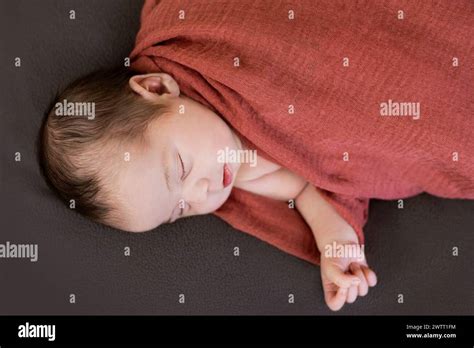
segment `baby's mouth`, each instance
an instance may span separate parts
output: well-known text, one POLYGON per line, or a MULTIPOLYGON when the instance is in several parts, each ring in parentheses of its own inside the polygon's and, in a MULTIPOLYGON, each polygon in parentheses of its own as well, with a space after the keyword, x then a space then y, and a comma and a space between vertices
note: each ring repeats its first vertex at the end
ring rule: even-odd
POLYGON ((232 171, 230 167, 226 162, 223 167, 223 183, 224 189, 232 183, 233 176, 232 171))

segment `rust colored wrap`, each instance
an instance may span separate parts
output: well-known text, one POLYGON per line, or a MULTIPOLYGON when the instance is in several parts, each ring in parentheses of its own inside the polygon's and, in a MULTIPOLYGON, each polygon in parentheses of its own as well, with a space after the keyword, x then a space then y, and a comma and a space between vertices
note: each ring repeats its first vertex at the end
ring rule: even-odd
MULTIPOLYGON (((363 227, 367 220, 369 199, 399 199, 426 192, 440 197, 474 199, 474 109, 473 105, 474 21, 474 4, 473 0, 416 1, 164 1, 146 0, 141 17, 141 25, 131 57, 133 69, 142 72, 166 72, 175 78, 183 94, 209 107, 223 118, 259 154, 295 172, 323 191, 326 198, 353 227, 363 243, 363 227), (419 116, 382 116, 382 104, 390 103, 419 103, 419 116)), ((317 264, 320 258, 312 233, 297 211, 285 204, 235 188, 229 199, 215 214, 235 227, 301 259, 317 264)))

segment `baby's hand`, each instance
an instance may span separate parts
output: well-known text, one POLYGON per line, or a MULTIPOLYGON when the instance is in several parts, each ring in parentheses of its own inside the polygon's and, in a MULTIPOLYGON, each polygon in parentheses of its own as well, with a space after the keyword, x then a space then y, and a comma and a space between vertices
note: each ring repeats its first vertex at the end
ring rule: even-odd
POLYGON ((363 250, 357 243, 347 242, 343 243, 333 242, 332 245, 326 245, 324 250, 321 253, 321 261, 320 263, 322 284, 326 303, 331 310, 338 311, 346 303, 352 303, 356 300, 357 296, 365 296, 368 292, 369 287, 375 286, 377 282, 376 274, 368 267, 363 250), (345 252, 337 253, 343 249, 340 248, 344 248, 345 252), (362 251, 360 254, 356 251, 362 251), (350 252, 351 250, 357 253, 350 252))

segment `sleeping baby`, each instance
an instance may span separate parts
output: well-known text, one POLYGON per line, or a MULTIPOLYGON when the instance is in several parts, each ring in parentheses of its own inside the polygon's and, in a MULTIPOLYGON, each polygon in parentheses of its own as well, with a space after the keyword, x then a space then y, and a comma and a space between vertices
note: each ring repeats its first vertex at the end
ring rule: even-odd
POLYGON ((330 309, 338 310, 346 303, 353 303, 358 296, 365 296, 377 282, 376 275, 368 266, 355 230, 322 198, 318 189, 296 174, 261 156, 246 144, 220 116, 203 105, 181 94, 177 82, 167 73, 135 74, 132 70, 120 68, 92 73, 72 83, 54 101, 42 127, 40 154, 43 173, 49 184, 68 203, 73 197, 76 210, 95 221, 119 229, 132 232, 144 232, 181 218, 214 212, 225 203, 234 187, 276 200, 285 201, 294 200, 296 208, 312 231, 321 254, 321 277, 326 302, 330 309), (247 151, 254 154, 252 160, 231 161, 221 154, 223 150, 236 153, 247 151), (328 253, 328 250, 336 250, 338 246, 357 247, 360 253, 328 253))

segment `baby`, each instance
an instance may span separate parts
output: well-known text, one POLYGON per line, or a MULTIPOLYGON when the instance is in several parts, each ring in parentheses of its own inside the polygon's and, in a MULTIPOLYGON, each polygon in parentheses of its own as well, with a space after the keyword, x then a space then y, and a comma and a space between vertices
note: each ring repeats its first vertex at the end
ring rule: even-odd
POLYGON ((282 201, 295 200, 296 207, 313 232, 321 255, 321 275, 326 304, 333 310, 338 310, 346 303, 353 303, 358 296, 365 296, 377 282, 376 275, 368 266, 364 255, 326 253, 328 246, 358 246, 358 239, 354 230, 322 197, 316 188, 294 173, 258 155, 255 163, 221 163, 217 155, 223 148, 235 151, 249 150, 224 120, 208 108, 181 94, 178 84, 170 75, 163 73, 139 75, 130 70, 119 68, 90 74, 74 82, 54 100, 41 131, 40 158, 42 171, 49 185, 66 201, 73 201, 77 210, 94 221, 130 232, 143 232, 184 217, 212 213, 225 203, 234 187, 282 201))

